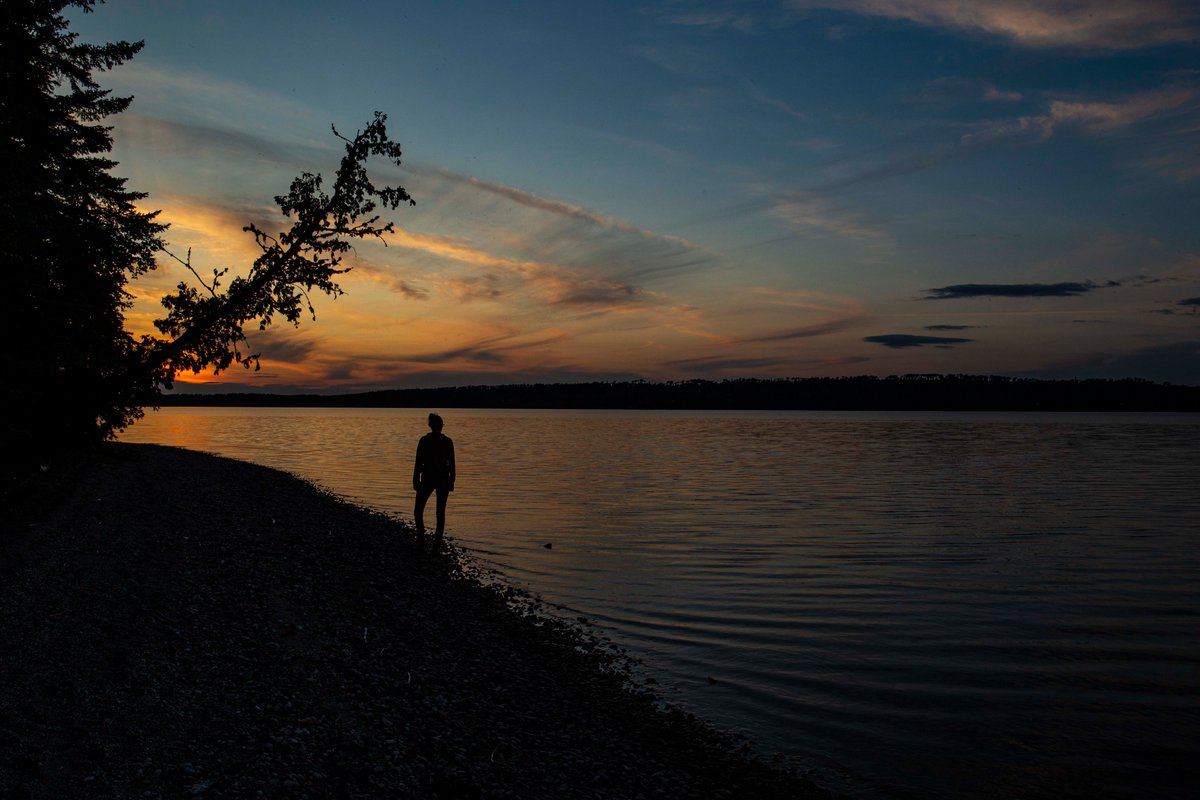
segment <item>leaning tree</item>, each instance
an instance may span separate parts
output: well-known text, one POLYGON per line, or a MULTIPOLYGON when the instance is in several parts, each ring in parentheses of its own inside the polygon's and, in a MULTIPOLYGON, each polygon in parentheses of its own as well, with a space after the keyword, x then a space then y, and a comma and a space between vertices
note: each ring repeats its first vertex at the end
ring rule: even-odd
POLYGON ((401 186, 376 185, 366 171, 367 160, 378 155, 399 166, 402 148, 387 135, 386 116, 376 111, 374 119, 351 139, 331 130, 344 144, 345 150, 330 191, 325 192, 320 174, 305 173, 293 180, 289 192, 274 199, 290 225, 275 236, 251 223, 242 229, 253 236, 261 252, 246 274, 234 277, 224 289, 221 284, 229 269, 214 270, 207 282, 192 266, 189 259, 174 258, 188 268, 199 287, 184 281, 161 301, 169 313, 154 324, 164 336, 143 336, 139 378, 168 387, 176 372, 211 368, 218 373, 235 363, 258 368, 258 355, 242 351, 245 344, 244 326, 255 323, 265 330, 277 316, 297 325, 305 312, 316 318, 310 295, 316 290, 334 296, 342 294, 335 277, 349 270, 341 268, 342 259, 355 240, 370 238, 382 239, 394 229, 394 223, 381 221, 377 208, 394 209, 402 203, 416 204, 401 186))
POLYGON ((414 202, 401 186, 375 185, 365 168, 372 156, 400 164, 401 148, 387 135, 385 115, 379 114, 350 139, 335 131, 346 150, 328 191, 320 175, 305 173, 294 180, 288 193, 275 198, 286 221, 284 230, 273 233, 253 225, 245 226, 262 253, 241 275, 215 269, 206 281, 187 259, 178 259, 194 276, 162 299, 167 314, 155 323, 159 333, 135 339, 125 327, 124 313, 132 304, 127 282, 156 267, 156 254, 166 251, 162 236, 167 226, 136 206, 147 195, 126 189, 125 180, 113 175, 111 128, 100 121, 127 108, 132 98, 113 98, 92 77, 135 56, 143 43, 79 44, 62 13, 69 5, 91 12, 97 0, 6 0, 0 8, 0 79, 0 158, 8 171, 6 190, 0 193, 0 253, 15 300, 3 317, 4 445, 9 454, 44 460, 65 449, 109 437, 141 416, 180 371, 223 370, 235 363, 257 367, 258 356, 245 350, 245 325, 269 326, 277 317, 297 325, 303 313, 313 314, 312 293, 340 294, 341 260, 356 239, 385 236, 393 227, 374 212, 414 202))

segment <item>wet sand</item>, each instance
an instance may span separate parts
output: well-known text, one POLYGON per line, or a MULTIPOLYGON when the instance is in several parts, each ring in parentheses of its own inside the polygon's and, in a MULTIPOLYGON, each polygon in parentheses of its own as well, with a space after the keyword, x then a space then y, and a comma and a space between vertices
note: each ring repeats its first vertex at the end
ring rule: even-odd
POLYGON ((39 798, 178 797, 796 798, 826 796, 780 763, 767 764, 742 743, 714 730, 630 682, 621 652, 585 629, 547 618, 528 597, 477 581, 455 554, 418 555, 410 527, 339 500, 290 475, 237 461, 152 445, 110 444, 58 484, 33 519, 7 519, 0 550, 0 796, 39 798))

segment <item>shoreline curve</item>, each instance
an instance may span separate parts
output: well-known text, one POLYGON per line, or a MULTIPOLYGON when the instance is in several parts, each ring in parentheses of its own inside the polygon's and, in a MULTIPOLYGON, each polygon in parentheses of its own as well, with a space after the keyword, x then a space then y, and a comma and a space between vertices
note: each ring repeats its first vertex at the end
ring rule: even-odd
POLYGON ((109 443, 52 488, 57 495, 34 522, 15 522, 0 542, 0 639, 0 794, 33 797, 476 797, 480 798, 825 797, 829 795, 783 764, 767 762, 743 743, 630 683, 618 652, 580 628, 538 613, 499 586, 485 586, 462 569, 454 556, 418 557, 409 526, 334 496, 290 474, 240 461, 159 445, 109 443))

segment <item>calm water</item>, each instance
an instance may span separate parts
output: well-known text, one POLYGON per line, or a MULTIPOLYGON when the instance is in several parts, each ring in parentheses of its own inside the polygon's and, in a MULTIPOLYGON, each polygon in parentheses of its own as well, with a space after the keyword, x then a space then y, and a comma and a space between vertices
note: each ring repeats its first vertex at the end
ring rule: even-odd
MULTIPOLYGON (((667 693, 708 718, 818 769, 818 780, 863 798, 1191 797, 1200 773, 1200 418, 1187 416, 447 410, 446 433, 455 439, 460 477, 450 503, 448 534, 506 576, 600 626, 643 658, 667 693)), ((167 409, 149 414, 123 437, 224 454, 292 471, 361 502, 411 518, 411 463, 425 411, 406 409, 167 409)))

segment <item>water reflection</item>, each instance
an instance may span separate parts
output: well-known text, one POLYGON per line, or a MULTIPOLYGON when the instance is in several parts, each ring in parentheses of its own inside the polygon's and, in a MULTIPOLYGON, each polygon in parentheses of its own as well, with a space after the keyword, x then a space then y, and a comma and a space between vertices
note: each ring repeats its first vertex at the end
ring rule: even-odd
MULTIPOLYGON (((1190 751, 1200 739, 1200 555, 1195 542, 1200 476, 1200 429, 1193 418, 1129 415, 712 414, 645 412, 507 412, 458 410, 445 415, 455 434, 458 475, 449 533, 512 578, 604 626, 644 655, 670 688, 700 712, 787 752, 804 755, 866 796, 979 797, 1184 796, 1199 775, 1190 751)), ((424 410, 175 409, 152 415, 127 438, 186 445, 289 469, 360 502, 409 515, 412 444, 425 427, 424 410)))

